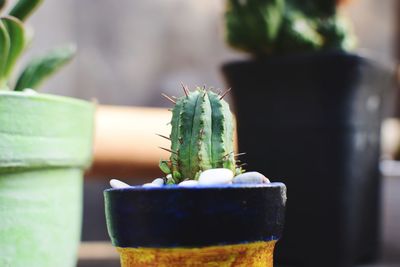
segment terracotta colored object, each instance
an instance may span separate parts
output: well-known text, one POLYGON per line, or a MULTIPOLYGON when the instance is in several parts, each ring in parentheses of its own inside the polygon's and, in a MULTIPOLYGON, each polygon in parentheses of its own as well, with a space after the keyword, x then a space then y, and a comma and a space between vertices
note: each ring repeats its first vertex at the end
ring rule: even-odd
POLYGON ((25 267, 75 267, 77 250, 80 239, 82 204, 82 189, 84 169, 90 164, 91 158, 93 129, 94 105, 83 101, 64 97, 16 92, 0 92, 0 266, 25 267))
POLYGON ((229 185, 213 187, 200 186, 189 188, 183 188, 176 186, 167 186, 156 188, 130 187, 123 189, 109 189, 104 192, 106 209, 107 227, 113 244, 121 255, 121 266, 125 267, 138 266, 273 266, 273 252, 276 241, 280 238, 283 227, 286 198, 286 187, 281 183, 258 185, 229 185))

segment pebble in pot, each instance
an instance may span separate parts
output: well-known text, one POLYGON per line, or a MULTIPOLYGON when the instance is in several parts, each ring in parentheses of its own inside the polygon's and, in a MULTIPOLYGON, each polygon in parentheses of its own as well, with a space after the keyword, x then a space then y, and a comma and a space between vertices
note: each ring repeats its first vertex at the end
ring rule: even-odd
POLYGON ((236 184, 255 184, 270 183, 269 179, 267 178, 262 174, 258 172, 247 172, 242 174, 241 174, 233 178, 233 183, 236 184))
POLYGON ((131 186, 119 180, 115 179, 111 179, 110 182, 109 181, 111 187, 117 189, 127 188, 131 186))
POLYGON ((178 184, 178 186, 185 187, 193 187, 198 185, 199 183, 198 181, 194 180, 188 180, 184 181, 178 184))
POLYGON ((199 184, 202 185, 211 185, 228 184, 232 183, 233 176, 233 172, 231 170, 222 168, 218 168, 214 169, 210 169, 205 171, 200 174, 199 180, 199 184))
POLYGON ((164 184, 164 179, 162 178, 156 178, 156 179, 151 182, 152 183, 148 183, 141 185, 144 187, 162 187, 164 184))

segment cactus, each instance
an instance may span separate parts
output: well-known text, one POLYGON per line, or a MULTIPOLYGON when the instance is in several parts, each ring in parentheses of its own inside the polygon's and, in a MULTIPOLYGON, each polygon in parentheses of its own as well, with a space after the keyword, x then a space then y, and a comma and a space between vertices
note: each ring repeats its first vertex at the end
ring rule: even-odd
POLYGON ((313 51, 324 49, 328 49, 351 50, 355 45, 355 39, 352 34, 349 25, 342 16, 337 13, 338 5, 344 1, 332 0, 323 1, 319 0, 227 0, 227 9, 225 14, 226 30, 226 40, 232 47, 252 54, 259 57, 267 56, 275 54, 284 54, 296 52, 313 51))
POLYGON ((233 117, 228 104, 223 98, 227 92, 221 95, 208 89, 197 87, 194 91, 190 91, 186 86, 183 86, 185 95, 175 100, 169 97, 166 97, 176 104, 172 110, 172 118, 171 123, 172 129, 169 137, 162 136, 171 141, 171 148, 166 150, 171 152, 170 161, 161 160, 160 167, 163 172, 172 176, 166 183, 173 184, 189 179, 197 179, 202 171, 213 168, 224 168, 232 170, 234 174, 242 171, 236 164, 233 138, 234 128, 233 117))
MULTIPOLYGON (((8 90, 12 89, 16 91, 20 91, 26 89, 36 89, 45 80, 72 59, 75 53, 75 48, 70 45, 58 48, 43 56, 36 58, 29 62, 17 79, 17 82, 12 85, 11 82, 15 66, 22 54, 29 46, 33 37, 33 30, 25 24, 25 21, 44 0, 18 0, 6 15, 0 17, 0 90, 8 90)), ((6 0, 0 0, 0 12, 6 5, 6 0)))

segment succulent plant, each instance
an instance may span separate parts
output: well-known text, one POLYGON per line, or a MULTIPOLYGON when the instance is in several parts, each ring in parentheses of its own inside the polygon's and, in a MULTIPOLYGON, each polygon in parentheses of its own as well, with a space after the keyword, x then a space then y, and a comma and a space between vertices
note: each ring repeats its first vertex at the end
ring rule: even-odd
POLYGON ((355 39, 352 34, 349 25, 346 21, 337 11, 338 5, 344 1, 332 0, 323 1, 319 0, 227 0, 227 8, 225 16, 226 26, 226 38, 228 43, 233 47, 250 53, 257 56, 266 56, 276 54, 283 54, 297 52, 312 51, 324 49, 332 49, 349 50, 353 48, 355 44, 355 39))
MULTIPOLYGON (((32 89, 36 89, 47 78, 71 60, 75 53, 75 47, 70 45, 56 49, 43 56, 35 58, 29 62, 12 87, 11 81, 16 64, 18 60, 30 45, 33 38, 33 30, 24 22, 44 0, 18 0, 6 15, 0 17, 0 90, 11 90, 20 91, 27 88, 32 89)), ((6 0, 0 0, 0 11, 5 8, 6 0)))
POLYGON ((193 92, 183 85, 185 95, 177 99, 163 95, 175 104, 172 110, 172 118, 171 123, 172 129, 169 137, 161 136, 170 140, 171 144, 170 149, 163 148, 171 153, 169 161, 165 160, 160 161, 160 167, 163 172, 170 175, 166 183, 173 184, 178 183, 184 180, 192 179, 196 180, 202 171, 214 168, 223 168, 230 169, 234 174, 242 172, 241 167, 236 165, 237 163, 234 152, 234 143, 233 139, 234 129, 233 117, 228 104, 223 98, 229 90, 221 95, 203 87, 197 87, 193 92))

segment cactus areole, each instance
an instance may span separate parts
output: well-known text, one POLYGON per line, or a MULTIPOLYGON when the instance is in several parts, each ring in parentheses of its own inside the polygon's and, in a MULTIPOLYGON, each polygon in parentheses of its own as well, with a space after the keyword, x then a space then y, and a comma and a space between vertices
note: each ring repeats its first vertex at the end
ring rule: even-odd
POLYGON ((185 180, 192 179, 197 180, 201 172, 208 169, 217 168, 223 168, 230 169, 234 174, 242 172, 236 165, 233 137, 234 129, 233 117, 228 104, 221 95, 203 87, 197 87, 194 91, 190 91, 186 86, 183 86, 185 95, 175 100, 169 99, 176 104, 172 110, 172 118, 171 122, 172 130, 169 138, 171 142, 171 148, 167 150, 171 152, 170 160, 161 160, 160 167, 164 173, 169 174, 167 180, 167 184, 175 184, 185 180))

